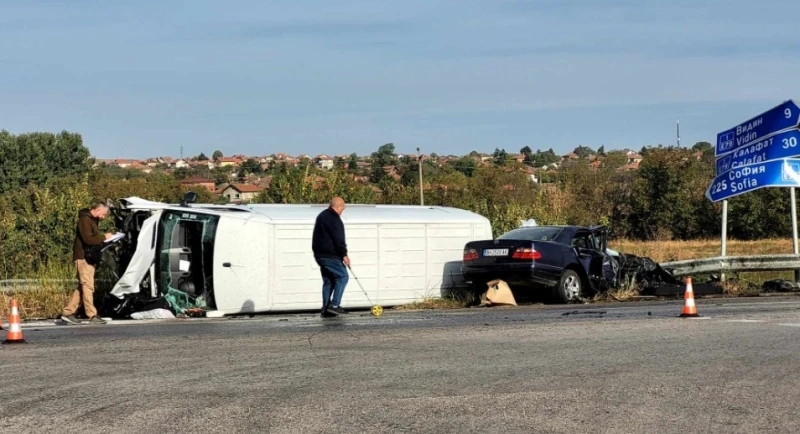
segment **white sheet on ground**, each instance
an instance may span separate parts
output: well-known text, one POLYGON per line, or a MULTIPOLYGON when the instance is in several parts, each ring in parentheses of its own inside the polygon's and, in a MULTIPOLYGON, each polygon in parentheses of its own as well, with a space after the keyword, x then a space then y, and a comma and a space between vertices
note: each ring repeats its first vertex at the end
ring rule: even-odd
POLYGON ((121 299, 127 294, 138 293, 140 284, 148 272, 155 259, 155 247, 153 242, 153 238, 156 230, 158 221, 161 215, 161 211, 157 211, 143 222, 142 227, 137 240, 137 248, 125 272, 121 277, 110 293, 121 299))
POLYGON ((174 314, 170 311, 165 309, 155 309, 150 311, 138 312, 131 314, 131 318, 136 320, 155 319, 173 319, 175 318, 174 314))

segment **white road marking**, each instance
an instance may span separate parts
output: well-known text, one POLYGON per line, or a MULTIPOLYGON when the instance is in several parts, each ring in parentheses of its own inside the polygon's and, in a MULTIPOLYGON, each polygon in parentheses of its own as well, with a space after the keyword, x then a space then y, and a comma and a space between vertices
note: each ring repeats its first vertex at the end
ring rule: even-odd
POLYGON ((800 323, 781 323, 777 325, 792 327, 800 327, 800 323))
POLYGON ((738 319, 736 320, 727 320, 728 322, 732 322, 751 323, 761 323, 765 322, 761 320, 743 319, 738 319))

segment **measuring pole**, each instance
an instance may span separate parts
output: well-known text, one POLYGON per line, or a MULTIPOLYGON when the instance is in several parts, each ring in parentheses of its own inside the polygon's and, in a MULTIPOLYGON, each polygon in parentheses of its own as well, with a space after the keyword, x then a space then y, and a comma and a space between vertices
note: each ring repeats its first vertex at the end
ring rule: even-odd
MULTIPOLYGON (((796 256, 798 253, 798 234, 797 217, 796 196, 795 187, 790 187, 791 209, 792 222, 793 244, 793 252, 796 256)), ((794 270, 794 278, 795 282, 800 282, 800 270, 794 270)))
MULTIPOLYGON (((727 253, 727 223, 728 203, 727 199, 723 200, 722 219, 721 242, 721 256, 725 257, 727 253)), ((720 278, 722 282, 726 281, 725 273, 721 273, 720 278)))

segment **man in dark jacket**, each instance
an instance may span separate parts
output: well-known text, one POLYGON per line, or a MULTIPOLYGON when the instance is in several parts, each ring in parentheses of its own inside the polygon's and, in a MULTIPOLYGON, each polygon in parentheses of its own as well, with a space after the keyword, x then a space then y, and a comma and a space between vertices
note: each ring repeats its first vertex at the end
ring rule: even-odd
POLYGON ((104 234, 100 232, 98 225, 100 220, 104 219, 110 210, 104 203, 96 203, 92 209, 81 209, 78 214, 75 240, 73 246, 73 259, 76 269, 78 285, 63 310, 61 319, 70 324, 80 324, 79 320, 74 316, 82 301, 86 315, 89 323, 104 324, 104 320, 98 316, 93 302, 95 269, 97 263, 90 254, 92 250, 99 253, 99 248, 108 239, 112 237, 111 233, 104 234))
POLYGON ((329 207, 320 213, 316 219, 312 239, 312 249, 315 260, 320 267, 323 283, 322 291, 323 299, 321 316, 326 317, 347 313, 340 305, 343 293, 349 279, 348 270, 344 267, 350 265, 346 243, 344 226, 340 216, 346 207, 343 199, 335 196, 331 201, 329 207))

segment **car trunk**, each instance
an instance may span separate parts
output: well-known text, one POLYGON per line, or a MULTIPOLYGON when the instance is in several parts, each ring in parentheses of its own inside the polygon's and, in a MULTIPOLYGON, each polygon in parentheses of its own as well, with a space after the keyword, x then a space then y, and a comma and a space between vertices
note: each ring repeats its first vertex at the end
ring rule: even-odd
POLYGON ((530 261, 534 260, 536 254, 533 248, 533 242, 529 240, 521 240, 499 239, 498 240, 478 241, 467 243, 464 252, 464 260, 469 262, 470 265, 491 265, 501 263, 519 262, 526 260, 530 261), (516 252, 517 257, 514 257, 516 252))

